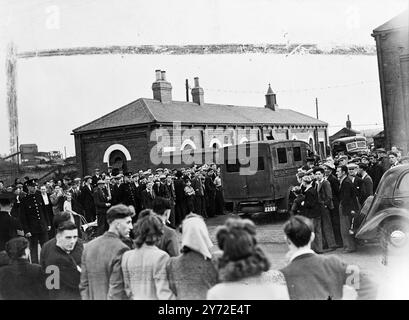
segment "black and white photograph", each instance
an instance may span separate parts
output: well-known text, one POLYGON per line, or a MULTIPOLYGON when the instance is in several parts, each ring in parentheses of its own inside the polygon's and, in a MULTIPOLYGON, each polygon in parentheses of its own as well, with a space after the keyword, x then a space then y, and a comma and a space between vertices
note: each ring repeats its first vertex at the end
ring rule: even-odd
POLYGON ((409 300, 409 10, 407 0, 97 0, 0 0, 0 300, 159 300, 150 311, 159 318, 235 315, 245 317, 255 315, 258 300, 409 300), (173 300, 200 300, 202 304, 179 303, 173 300))

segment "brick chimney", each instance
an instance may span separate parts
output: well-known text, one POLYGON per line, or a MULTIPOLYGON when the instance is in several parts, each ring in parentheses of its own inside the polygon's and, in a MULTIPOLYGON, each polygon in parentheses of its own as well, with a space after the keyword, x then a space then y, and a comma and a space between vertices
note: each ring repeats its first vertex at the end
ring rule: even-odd
POLYGON ((199 79, 200 78, 196 77, 194 79, 194 87, 191 91, 192 97, 193 102, 198 104, 199 105, 204 105, 204 90, 199 85, 199 79))
POLYGON ((267 92, 265 96, 266 100, 266 104, 265 107, 270 109, 274 111, 278 108, 278 106, 276 100, 276 95, 271 88, 271 86, 269 83, 269 87, 267 92))
POLYGON ((351 130, 352 126, 349 115, 347 115, 346 128, 350 130, 351 130))
POLYGON ((171 102, 172 100, 172 88, 171 83, 166 81, 166 71, 157 70, 155 71, 156 75, 156 81, 152 84, 153 96, 154 99, 162 102, 163 103, 171 102))

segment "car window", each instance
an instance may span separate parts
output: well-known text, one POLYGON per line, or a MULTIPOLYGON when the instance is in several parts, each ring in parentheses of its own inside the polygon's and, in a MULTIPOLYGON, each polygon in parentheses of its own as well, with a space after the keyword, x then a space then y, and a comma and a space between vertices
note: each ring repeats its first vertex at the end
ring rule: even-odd
POLYGON ((286 148, 277 148, 278 163, 280 164, 285 163, 287 163, 287 157, 286 148))
POLYGON ((294 147, 293 150, 294 161, 300 161, 302 160, 301 151, 301 147, 294 147))
POLYGON ((400 180, 398 183, 395 193, 396 196, 409 196, 409 173, 406 173, 400 180))
POLYGON ((377 194, 380 196, 389 198, 393 196, 393 192, 396 182, 397 177, 396 174, 388 174, 382 178, 377 190, 377 194))

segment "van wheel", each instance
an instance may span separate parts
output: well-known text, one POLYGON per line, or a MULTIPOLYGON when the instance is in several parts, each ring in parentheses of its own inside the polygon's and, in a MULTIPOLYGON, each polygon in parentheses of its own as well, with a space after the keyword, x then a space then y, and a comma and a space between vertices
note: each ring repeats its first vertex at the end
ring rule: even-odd
POLYGON ((381 239, 383 243, 388 245, 388 250, 395 251, 400 251, 409 247, 409 221, 401 218, 402 219, 394 219, 385 221, 381 228, 381 239))

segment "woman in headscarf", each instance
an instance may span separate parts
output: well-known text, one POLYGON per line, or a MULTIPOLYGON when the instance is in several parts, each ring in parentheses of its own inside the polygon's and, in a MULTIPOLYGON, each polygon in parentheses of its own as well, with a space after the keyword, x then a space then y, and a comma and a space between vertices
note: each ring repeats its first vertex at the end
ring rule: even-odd
POLYGON ((210 250, 213 246, 205 223, 202 217, 196 214, 189 214, 182 223, 182 240, 181 244, 182 250, 182 254, 177 257, 172 257, 169 261, 167 267, 167 273, 171 289, 178 300, 202 300, 206 299, 207 291, 218 282, 218 278, 217 271, 213 262, 210 250))
POLYGON ((256 229, 254 223, 247 219, 233 219, 231 218, 226 221, 225 225, 219 228, 216 235, 219 247, 224 253, 218 261, 218 270, 220 283, 211 288, 208 292, 207 296, 207 300, 273 300, 290 299, 283 275, 277 271, 269 271, 270 263, 263 251, 257 243, 256 236, 256 229))

